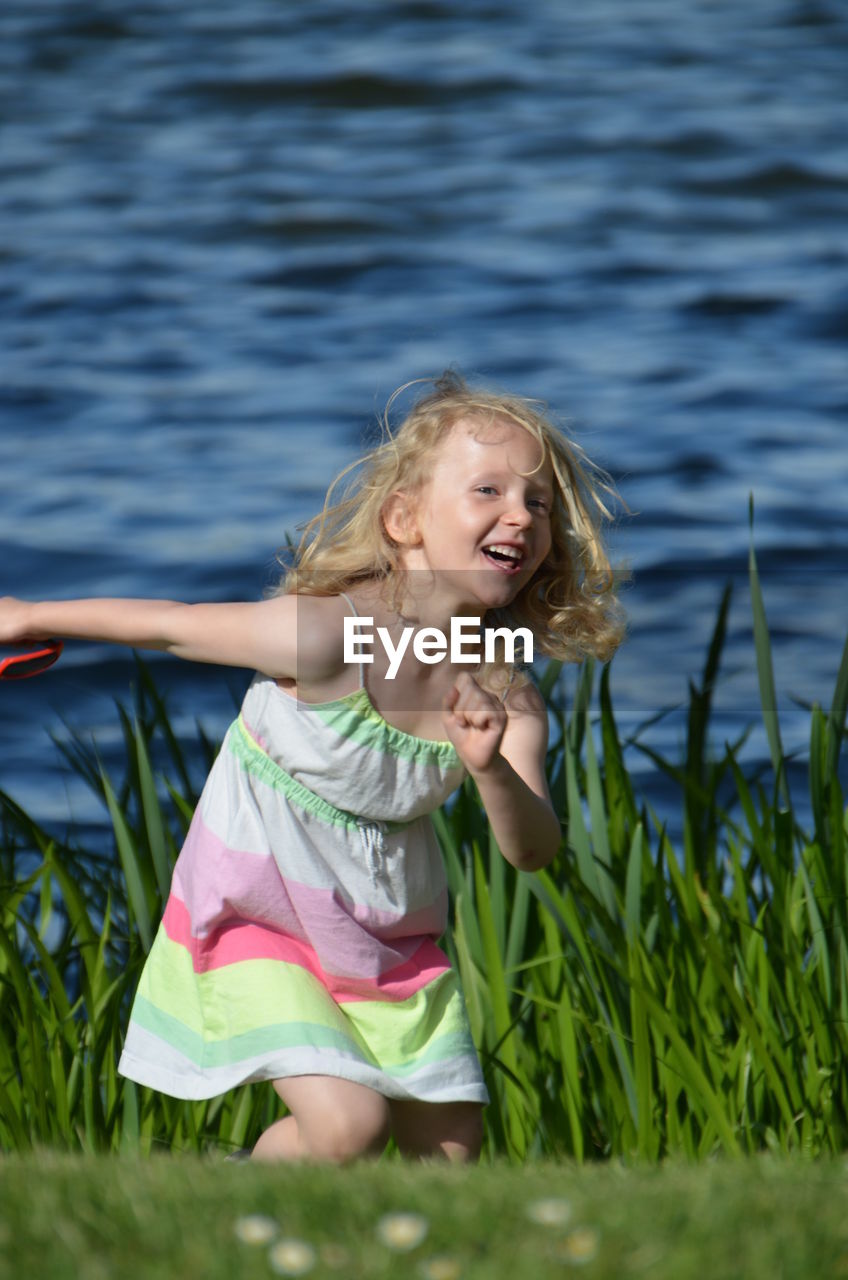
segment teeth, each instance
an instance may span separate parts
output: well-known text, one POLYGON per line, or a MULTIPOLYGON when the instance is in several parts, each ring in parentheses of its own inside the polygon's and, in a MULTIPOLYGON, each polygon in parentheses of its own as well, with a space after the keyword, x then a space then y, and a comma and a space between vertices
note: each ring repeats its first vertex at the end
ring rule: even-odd
POLYGON ((485 551, 493 551, 511 558, 515 560, 521 560, 523 557, 523 552, 519 549, 512 546, 501 544, 492 544, 484 548, 485 551))

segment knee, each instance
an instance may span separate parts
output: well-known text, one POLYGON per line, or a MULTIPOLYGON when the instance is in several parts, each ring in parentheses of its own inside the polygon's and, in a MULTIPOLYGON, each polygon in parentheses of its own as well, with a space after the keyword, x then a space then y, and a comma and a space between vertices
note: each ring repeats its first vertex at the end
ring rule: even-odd
POLYGON ((396 1104, 394 1108, 394 1135, 400 1150, 404 1155, 420 1158, 446 1158, 453 1162, 470 1162, 478 1160, 483 1142, 483 1108, 478 1104, 460 1103, 427 1104, 413 1101, 396 1104))
POLYGON ((307 1143, 310 1157, 318 1161, 342 1164, 359 1158, 381 1155, 390 1137, 390 1113, 388 1103, 379 1094, 354 1108, 329 1108, 318 1127, 310 1134, 307 1143))
POLYGON ((482 1147, 484 1135, 483 1114, 481 1108, 475 1106, 464 1110, 454 1123, 451 1133, 442 1141, 442 1151, 449 1160, 460 1163, 474 1162, 478 1160, 482 1147))

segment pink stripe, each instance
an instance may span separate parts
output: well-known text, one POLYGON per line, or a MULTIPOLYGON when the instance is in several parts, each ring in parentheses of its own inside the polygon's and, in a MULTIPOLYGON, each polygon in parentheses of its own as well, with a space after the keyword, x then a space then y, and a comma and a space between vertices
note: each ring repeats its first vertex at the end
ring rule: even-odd
POLYGON ((173 890, 186 903, 191 917, 193 936, 202 938, 236 922, 251 922, 300 939, 314 949, 326 972, 356 975, 370 980, 406 961, 419 945, 423 936, 438 937, 444 930, 447 906, 446 890, 433 903, 408 913, 378 910, 348 902, 337 889, 311 887, 282 876, 272 854, 242 853, 229 849, 196 814, 175 871, 173 890))
POLYGON ((249 960, 270 959, 299 966, 314 975, 338 1003, 366 1000, 399 1001, 407 999, 450 968, 447 959, 431 939, 425 939, 410 959, 374 979, 329 975, 322 967, 313 948, 305 943, 266 927, 242 921, 223 926, 203 938, 192 937, 189 913, 184 903, 172 893, 166 906, 162 924, 169 939, 190 952, 195 972, 202 973, 249 960))
POLYGON ((269 753, 269 748, 266 740, 249 725, 242 709, 241 716, 242 722, 248 734, 267 756, 269 753))

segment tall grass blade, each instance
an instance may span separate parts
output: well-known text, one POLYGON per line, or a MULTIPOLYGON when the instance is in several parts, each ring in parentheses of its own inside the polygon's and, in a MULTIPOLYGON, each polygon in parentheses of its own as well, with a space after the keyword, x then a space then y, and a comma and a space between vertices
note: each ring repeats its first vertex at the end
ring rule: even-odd
POLYGON ((749 499, 749 518, 750 534, 749 557, 749 574, 755 647, 762 713, 773 767, 778 786, 787 809, 792 809, 780 731, 769 633, 753 541, 753 494, 749 499))
POLYGON ((165 901, 170 893, 171 866, 165 832, 165 826, 143 734, 140 726, 136 720, 133 736, 146 834, 160 898, 165 901))
POLYGON ((636 944, 640 932, 641 910, 642 866, 644 851, 643 829, 641 823, 635 829, 628 860, 626 876, 624 917, 628 944, 632 947, 636 944))
POLYGON ((846 638, 836 681, 828 722, 826 772, 829 777, 835 775, 837 771, 842 740, 845 732, 846 716, 848 712, 848 638, 846 638))
POLYGON ((136 923, 144 951, 149 952, 152 942, 151 918, 143 882, 142 873, 135 845, 126 819, 118 804, 110 782, 105 772, 101 771, 101 783, 113 826, 118 853, 126 884, 128 904, 136 923))

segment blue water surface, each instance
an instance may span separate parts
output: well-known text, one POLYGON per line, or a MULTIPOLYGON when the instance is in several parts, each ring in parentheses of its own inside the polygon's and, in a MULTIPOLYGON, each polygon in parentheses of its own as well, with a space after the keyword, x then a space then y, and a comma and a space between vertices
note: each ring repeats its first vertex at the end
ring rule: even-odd
MULTIPOLYGON (((848 625, 848 97, 848 10, 838 1, 598 0, 583 5, 547 0, 373 0, 369 3, 165 0, 5 0, 0 19, 0 591, 28 597, 121 594, 216 600, 258 598, 275 574, 274 554, 297 524, 317 510, 331 476, 356 456, 393 388, 454 364, 478 378, 549 402, 590 455, 611 471, 627 505, 613 534, 615 558, 633 571, 625 596, 631 636, 612 664, 614 703, 625 736, 662 709, 678 707, 645 731, 645 742, 672 758, 682 751, 688 678, 698 677, 724 583, 735 587, 713 733, 717 750, 760 719, 746 574, 749 494, 773 644, 784 746, 804 757, 810 701, 829 703, 848 625)), ((108 767, 120 766, 115 698, 125 697, 134 668, 122 651, 74 643, 50 675, 0 690, 0 784, 46 822, 94 821, 97 809, 63 769, 47 733, 63 723, 94 733, 108 767)), ((220 736, 247 676, 156 658, 181 734, 191 743, 196 719, 220 736)), ((672 804, 667 782, 636 750, 630 760, 657 806, 672 804)), ((755 727, 745 749, 752 763, 768 758, 764 732, 755 727)))

